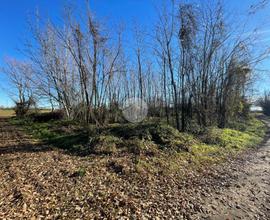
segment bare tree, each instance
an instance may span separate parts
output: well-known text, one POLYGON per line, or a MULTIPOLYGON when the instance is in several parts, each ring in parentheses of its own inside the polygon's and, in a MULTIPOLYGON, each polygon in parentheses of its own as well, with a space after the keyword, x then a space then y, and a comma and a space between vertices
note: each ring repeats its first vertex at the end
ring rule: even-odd
POLYGON ((16 105, 15 109, 16 113, 16 115, 20 117, 25 115, 28 111, 31 106, 36 104, 35 103, 35 99, 33 89, 30 79, 33 73, 31 65, 28 63, 19 61, 15 59, 9 58, 7 58, 5 62, 5 67, 1 69, 6 75, 13 86, 11 92, 10 90, 11 97, 15 103, 16 105))

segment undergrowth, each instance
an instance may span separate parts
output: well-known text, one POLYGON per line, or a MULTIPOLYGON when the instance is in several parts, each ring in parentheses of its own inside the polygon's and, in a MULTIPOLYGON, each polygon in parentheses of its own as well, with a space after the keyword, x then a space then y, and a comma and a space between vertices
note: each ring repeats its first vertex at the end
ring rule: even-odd
POLYGON ((193 135, 186 133, 182 133, 170 126, 162 123, 121 124, 113 124, 97 129, 92 126, 87 127, 83 127, 72 121, 64 121, 66 120, 43 122, 35 122, 29 119, 12 119, 13 124, 21 127, 35 138, 39 139, 56 147, 64 149, 71 153, 82 155, 96 154, 97 155, 128 155, 135 158, 133 159, 137 172, 164 173, 172 173, 181 172, 181 166, 189 167, 193 169, 204 164, 208 165, 223 161, 230 155, 235 155, 249 147, 256 146, 263 140, 266 130, 266 125, 254 117, 250 117, 248 120, 230 123, 228 128, 222 129, 215 127, 206 128, 200 135, 193 135))

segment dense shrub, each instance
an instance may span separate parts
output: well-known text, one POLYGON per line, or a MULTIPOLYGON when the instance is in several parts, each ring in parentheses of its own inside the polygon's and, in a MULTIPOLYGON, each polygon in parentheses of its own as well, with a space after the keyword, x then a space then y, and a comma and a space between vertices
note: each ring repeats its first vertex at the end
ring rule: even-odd
POLYGON ((58 110, 57 111, 41 113, 33 113, 28 116, 35 122, 47 122, 53 120, 60 120, 64 118, 64 113, 62 112, 64 111, 58 110))
POLYGON ((161 124, 150 123, 146 124, 139 124, 115 125, 111 127, 107 130, 107 133, 114 135, 120 138, 127 139, 139 139, 153 142, 161 148, 167 148, 177 150, 187 150, 191 146, 194 139, 192 136, 185 133, 181 133, 176 129, 168 125, 160 123, 161 124))
POLYGON ((219 144, 220 142, 220 138, 222 131, 223 130, 215 127, 210 127, 206 129, 205 129, 204 133, 200 136, 200 139, 206 144, 214 145, 215 144, 219 144))
POLYGON ((32 104, 33 106, 34 102, 30 99, 28 101, 24 101, 18 102, 15 103, 15 107, 14 109, 16 116, 20 118, 26 115, 28 112, 32 104))

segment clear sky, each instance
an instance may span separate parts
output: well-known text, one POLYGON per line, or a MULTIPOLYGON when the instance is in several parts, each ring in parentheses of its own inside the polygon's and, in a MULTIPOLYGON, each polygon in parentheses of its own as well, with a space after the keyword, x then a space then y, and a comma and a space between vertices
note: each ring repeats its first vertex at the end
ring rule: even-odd
MULTIPOLYGON (((63 0, 0 0, 0 26, 1 30, 0 35, 0 65, 3 66, 3 58, 6 56, 11 56, 17 58, 23 58, 17 48, 21 48, 24 40, 30 37, 27 28, 27 23, 30 17, 38 10, 40 14, 45 17, 48 17, 55 22, 59 22, 63 11, 63 7, 68 3, 72 3, 77 5, 82 8, 85 6, 85 0, 75 0, 71 1, 63 0)), ((90 0, 90 6, 93 12, 99 17, 113 24, 120 22, 125 23, 128 32, 130 27, 135 22, 146 27, 154 23, 157 17, 155 7, 165 0, 90 0)), ((264 43, 269 42, 270 46, 270 16, 268 19, 267 15, 270 11, 269 7, 258 16, 250 21, 250 25, 257 25, 261 27, 263 35, 264 43)), ((238 12, 241 14, 247 11, 248 7, 256 2, 256 0, 226 0, 226 4, 229 10, 233 12, 238 12)), ((7 80, 4 75, 0 71, 0 106, 12 106, 12 102, 6 93, 5 89, 8 85, 7 80)), ((268 86, 267 80, 262 80, 265 82, 259 86, 261 91, 268 86)), ((265 69, 270 69, 270 62, 266 61, 262 67, 265 69)), ((207 0, 199 0, 203 2, 207 0)))

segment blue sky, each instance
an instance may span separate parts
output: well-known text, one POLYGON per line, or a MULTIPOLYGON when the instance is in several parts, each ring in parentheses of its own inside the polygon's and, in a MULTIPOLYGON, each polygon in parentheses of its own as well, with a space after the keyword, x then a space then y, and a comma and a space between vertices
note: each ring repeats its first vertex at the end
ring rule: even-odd
MULTIPOLYGON (((27 28, 27 22, 37 9, 43 17, 50 17, 54 22, 58 22, 60 20, 63 10, 63 6, 70 2, 77 5, 82 9, 85 5, 85 0, 76 0, 71 1, 63 0, 0 0, 0 26, 1 30, 0 37, 0 66, 4 65, 2 61, 5 56, 10 56, 18 58, 23 58, 17 48, 21 48, 24 40, 30 37, 27 28)), ((154 23, 156 19, 156 11, 155 7, 160 4, 164 0, 90 0, 90 5, 92 10, 96 15, 96 17, 101 18, 105 21, 114 24, 121 22, 125 24, 127 28, 127 33, 134 22, 146 27, 154 23)), ((263 43, 269 43, 270 47, 270 17, 267 17, 267 12, 270 11, 269 7, 263 10, 260 15, 250 20, 250 28, 256 25, 261 28, 263 37, 263 43)), ((226 0, 226 6, 230 12, 239 12, 240 16, 246 11, 249 6, 253 4, 257 0, 226 0)), ((13 104, 3 88, 7 87, 7 80, 4 75, 0 72, 0 105, 9 106, 13 104)), ((261 80, 265 83, 260 82, 259 87, 261 91, 268 85, 267 80, 261 80)), ((266 61, 261 67, 265 69, 270 69, 270 62, 266 61)), ((202 3, 207 0, 201 0, 202 3)))

